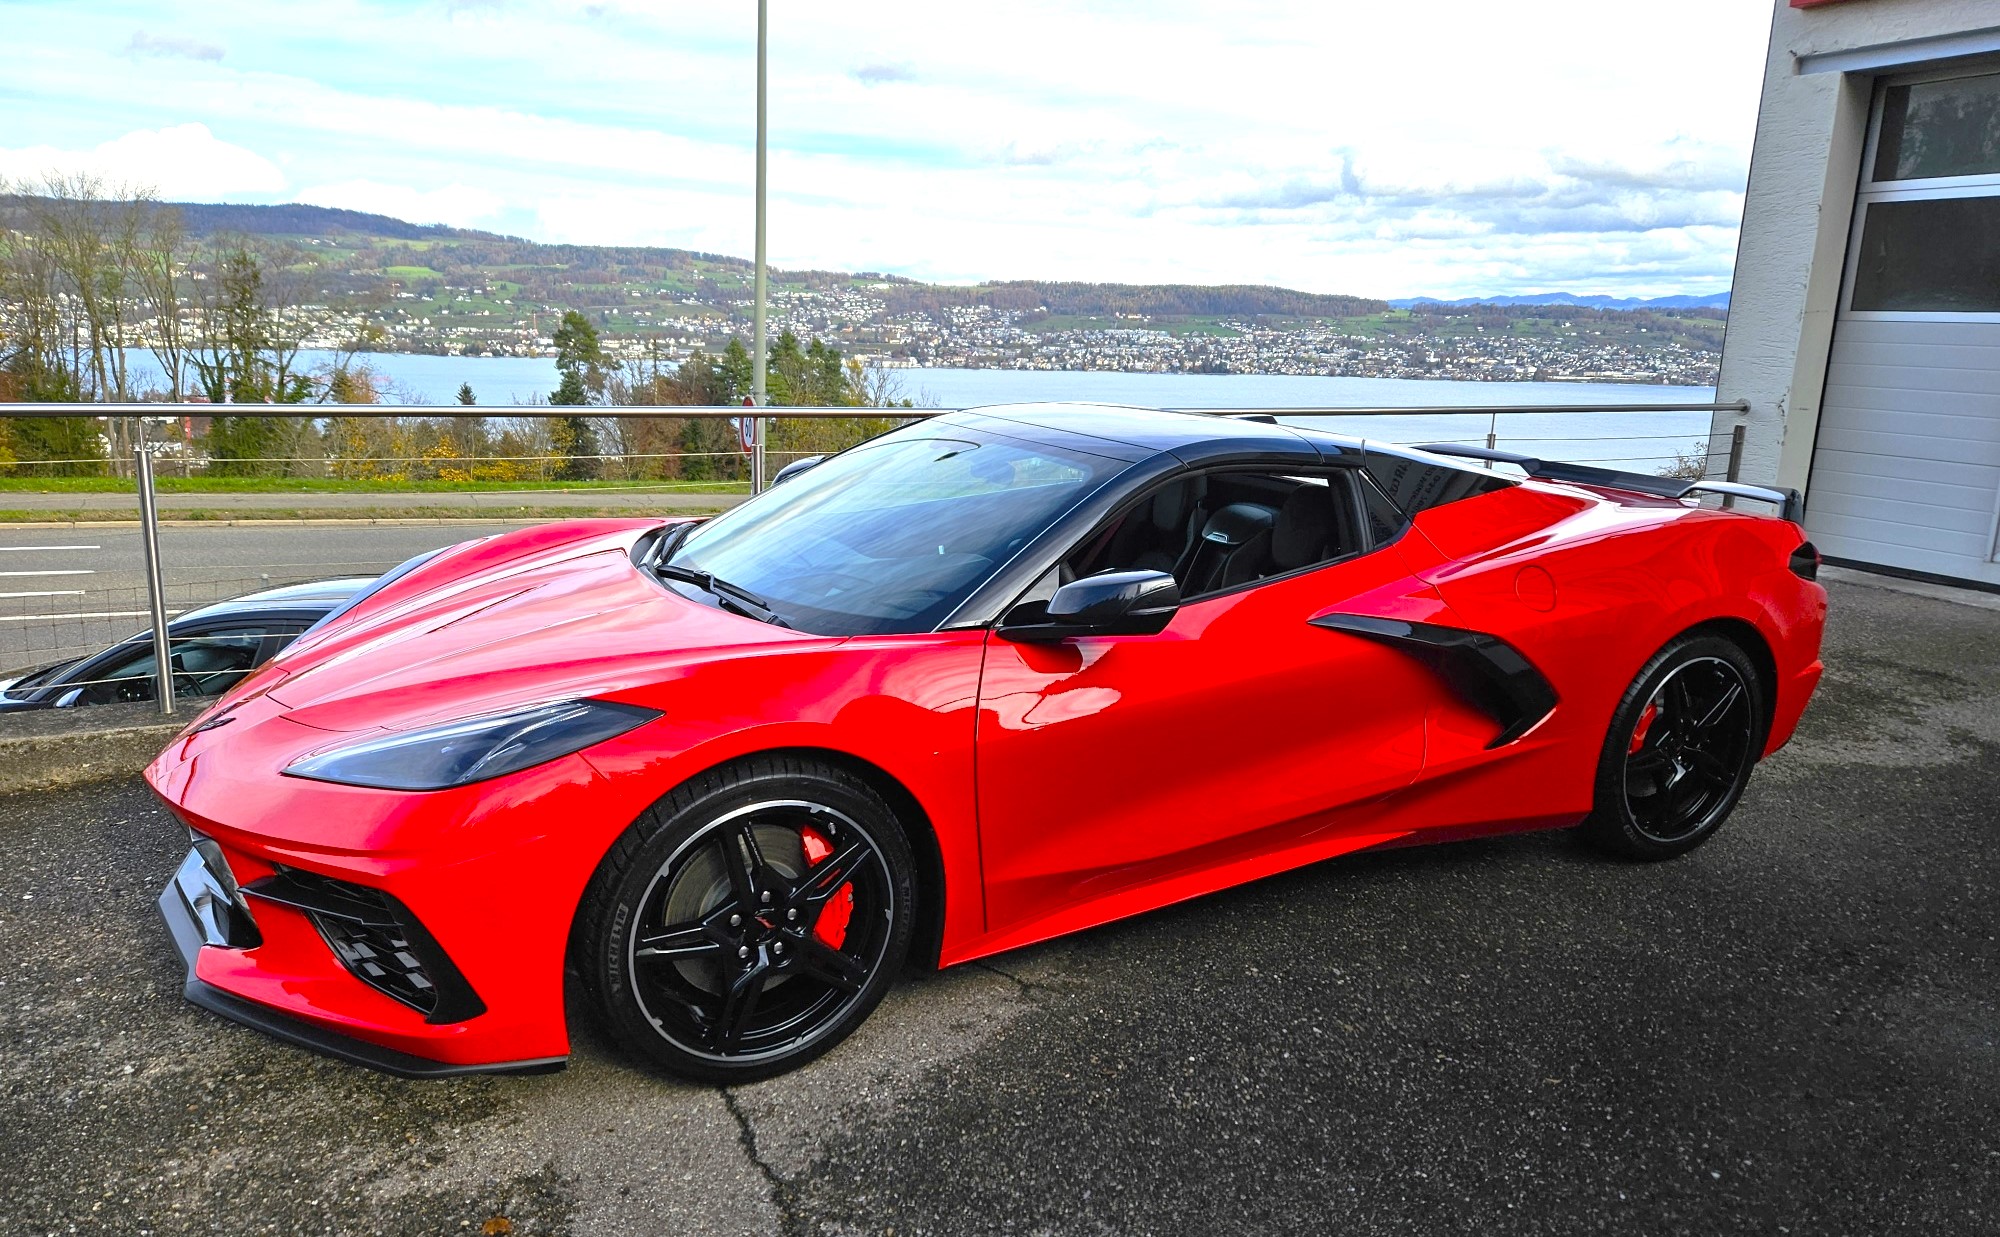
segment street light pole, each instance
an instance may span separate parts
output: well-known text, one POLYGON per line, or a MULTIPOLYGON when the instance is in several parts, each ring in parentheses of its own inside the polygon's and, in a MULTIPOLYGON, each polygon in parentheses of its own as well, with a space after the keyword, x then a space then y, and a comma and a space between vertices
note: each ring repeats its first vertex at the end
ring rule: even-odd
MULTIPOLYGON (((766 222, 767 105, 767 58, 768 0, 758 0, 756 93, 754 290, 753 325, 753 401, 760 414, 767 401, 767 285, 766 222)), ((752 472, 752 494, 761 492, 766 484, 765 419, 758 414, 751 419, 752 472)))

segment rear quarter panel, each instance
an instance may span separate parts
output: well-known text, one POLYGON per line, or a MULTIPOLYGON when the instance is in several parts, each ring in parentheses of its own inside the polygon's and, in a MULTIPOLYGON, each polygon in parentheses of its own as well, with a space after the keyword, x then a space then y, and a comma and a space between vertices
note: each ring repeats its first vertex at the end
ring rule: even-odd
POLYGON ((1547 721, 1498 757, 1483 750, 1485 734, 1477 728, 1434 727, 1426 769, 1439 819, 1475 820, 1518 792, 1556 814, 1580 818, 1590 810, 1595 769, 1616 704, 1648 659, 1676 635, 1702 624, 1726 619, 1752 627, 1769 651, 1775 698, 1768 752, 1788 739, 1816 675, 1826 593, 1790 572, 1786 559, 1804 539, 1797 527, 1781 520, 1632 497, 1614 499, 1573 487, 1531 483, 1421 512, 1400 548, 1418 575, 1434 584, 1463 625, 1504 637, 1543 671, 1557 691, 1559 703, 1547 721))

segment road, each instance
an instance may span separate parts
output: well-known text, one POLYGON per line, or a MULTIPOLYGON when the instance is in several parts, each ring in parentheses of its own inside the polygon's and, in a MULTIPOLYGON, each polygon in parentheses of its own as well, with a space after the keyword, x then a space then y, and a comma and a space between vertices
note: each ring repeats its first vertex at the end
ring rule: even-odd
POLYGON ((1737 817, 1695 856, 1658 866, 1608 862, 1559 833, 1349 857, 937 976, 906 979, 854 1040, 793 1076, 726 1091, 680 1083, 620 1063, 586 1022, 570 1070, 549 1077, 405 1083, 303 1054, 188 1006, 151 898, 185 848, 184 835, 134 782, 0 804, 0 1233, 473 1232, 504 1215, 513 1234, 1180 1234, 1987 1233, 2000 1231, 2000 715, 2000 614, 1875 588, 1837 585, 1826 682, 1795 744, 1761 768, 1737 817))
MULTIPOLYGON (((0 525, 0 668, 28 665, 68 650, 112 642, 143 626, 147 602, 142 547, 137 529, 17 529, 0 525), (90 619, 70 617, 85 614, 112 616, 90 619)), ((186 608, 275 584, 344 575, 375 575, 427 549, 526 525, 477 522, 458 524, 300 524, 275 521, 250 525, 180 526, 161 529, 160 548, 171 608, 186 608)))

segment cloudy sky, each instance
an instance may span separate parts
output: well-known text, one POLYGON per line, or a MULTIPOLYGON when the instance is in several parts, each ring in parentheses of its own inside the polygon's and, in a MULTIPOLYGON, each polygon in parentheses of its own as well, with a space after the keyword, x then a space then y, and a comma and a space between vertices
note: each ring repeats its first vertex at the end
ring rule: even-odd
MULTIPOLYGON (((860 5, 771 0, 771 259, 776 266, 882 270, 949 282, 1009 278, 1271 283, 1324 292, 1445 296, 1555 290, 1653 295, 1728 287, 1770 9, 1766 0, 1288 0, 876 0, 860 5)), ((750 255, 755 15, 752 0, 538 0, 201 0, 0 0, 0 177, 89 168, 179 200, 319 203, 563 242, 663 245, 750 255)))

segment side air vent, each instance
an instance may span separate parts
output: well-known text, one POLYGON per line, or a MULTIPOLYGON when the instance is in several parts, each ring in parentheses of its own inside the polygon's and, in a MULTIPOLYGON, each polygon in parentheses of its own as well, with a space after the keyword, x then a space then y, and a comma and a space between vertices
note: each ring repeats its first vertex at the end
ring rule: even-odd
POLYGON ((1792 573, 1804 580, 1816 581, 1822 562, 1821 554, 1812 542, 1806 540, 1791 555, 1788 561, 1788 566, 1792 573))
POLYGON ((485 1012, 485 1006, 437 942, 400 901, 382 891, 295 869, 285 869, 244 886, 243 893, 305 912, 344 967, 367 985, 424 1014, 430 1024, 460 1022, 485 1012))
POLYGON ((1502 728, 1486 745, 1490 750, 1520 738, 1550 713, 1558 700, 1552 685, 1518 650, 1503 640, 1484 633, 1424 623, 1368 616, 1334 613, 1309 619, 1313 625, 1381 642, 1422 660, 1466 703, 1491 717, 1502 728))

